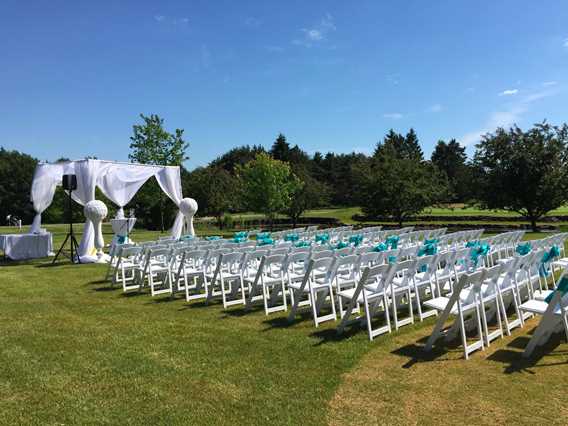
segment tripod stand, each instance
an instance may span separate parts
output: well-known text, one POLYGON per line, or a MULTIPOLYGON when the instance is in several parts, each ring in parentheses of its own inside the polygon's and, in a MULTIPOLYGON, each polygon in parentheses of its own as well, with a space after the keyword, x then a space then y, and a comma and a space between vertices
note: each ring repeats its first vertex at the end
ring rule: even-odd
POLYGON ((69 230, 61 246, 51 264, 55 264, 61 253, 62 254, 70 259, 72 263, 81 263, 78 253, 78 249, 79 245, 75 237, 73 229, 72 204, 72 198, 71 196, 72 190, 68 190, 68 216, 69 230), (70 251, 64 250, 65 247, 68 241, 70 242, 70 251))

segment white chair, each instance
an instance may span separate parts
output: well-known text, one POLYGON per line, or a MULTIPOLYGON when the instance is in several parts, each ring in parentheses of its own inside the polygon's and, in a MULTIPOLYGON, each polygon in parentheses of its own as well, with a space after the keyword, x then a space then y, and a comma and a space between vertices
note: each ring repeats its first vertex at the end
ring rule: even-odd
POLYGON ((536 348, 545 344, 553 333, 563 330, 568 341, 568 278, 565 271, 560 279, 556 290, 551 294, 547 300, 537 300, 533 299, 523 303, 520 307, 521 311, 543 316, 523 353, 523 357, 527 358, 530 357, 536 348))
POLYGON ((147 283, 150 288, 152 298, 153 297, 161 294, 172 293, 171 258, 171 249, 167 248, 160 248, 158 249, 150 249, 147 254, 142 266, 138 271, 138 282, 140 290, 147 283))
POLYGON ((316 327, 322 322, 336 319, 336 313, 333 295, 332 280, 332 264, 334 259, 330 257, 316 259, 311 259, 301 282, 292 282, 288 283, 292 306, 291 311, 288 317, 288 322, 293 322, 303 297, 307 296, 307 300, 311 308, 314 323, 316 327), (325 302, 329 298, 331 313, 324 315, 320 315, 325 302), (319 272, 317 275, 315 271, 319 272))
POLYGON ((411 259, 394 264, 394 273, 387 284, 389 286, 387 293, 390 298, 393 324, 396 330, 405 325, 414 323, 412 296, 413 283, 412 280, 416 273, 417 260, 411 259), (408 316, 404 318, 399 318, 400 313, 399 310, 404 301, 408 309, 408 316))
POLYGON ((356 287, 343 290, 338 293, 338 297, 343 300, 347 304, 347 308, 342 314, 342 318, 337 330, 338 334, 342 334, 347 326, 355 322, 366 322, 369 340, 373 340, 378 335, 391 332, 391 326, 389 313, 388 290, 388 284, 395 272, 396 266, 392 264, 385 263, 377 266, 370 267, 366 267, 363 271, 356 287), (382 308, 385 324, 373 329, 373 318, 380 308, 382 308), (364 306, 364 317, 357 315, 360 311, 360 304, 364 306), (357 316, 352 319, 352 315, 356 310, 357 316))
POLYGON ((287 307, 285 281, 286 273, 286 255, 278 254, 277 255, 263 256, 254 279, 250 283, 250 289, 246 299, 246 305, 248 309, 255 301, 262 299, 264 304, 265 314, 281 311, 286 311, 287 307), (277 300, 280 296, 282 300, 282 304, 277 304, 277 300))
POLYGON ((246 298, 244 280, 244 274, 246 267, 246 253, 232 252, 233 253, 220 254, 215 270, 208 288, 206 300, 208 304, 215 296, 221 295, 224 308, 237 304, 246 304, 246 298), (241 293, 240 297, 236 297, 239 292, 241 293))
POLYGON ((197 250, 190 248, 183 251, 179 263, 177 270, 173 273, 174 287, 174 291, 185 291, 186 301, 206 298, 207 292, 207 281, 205 276, 208 254, 208 250, 197 250))
POLYGON ((416 303, 418 317, 420 321, 422 321, 430 316, 437 315, 437 311, 433 309, 426 311, 422 310, 422 301, 425 300, 428 292, 431 299, 436 296, 436 288, 434 278, 438 263, 439 256, 438 254, 420 257, 416 261, 416 271, 415 275, 411 277, 412 281, 414 299, 416 303))
POLYGON ((463 274, 460 278, 458 282, 454 284, 453 291, 450 297, 441 296, 425 302, 425 305, 439 311, 440 313, 432 333, 428 339, 425 347, 425 351, 431 351, 434 344, 439 338, 444 337, 448 341, 456 337, 459 332, 461 336, 465 359, 469 359, 469 354, 476 350, 485 348, 481 319, 480 304, 477 296, 481 291, 481 286, 484 278, 485 270, 481 269, 469 274, 463 274), (466 321, 478 329, 478 338, 472 343, 468 343, 466 332, 466 321), (450 316, 455 316, 455 321, 449 330, 444 331, 443 327, 450 316))
POLYGON ((118 281, 122 282, 123 291, 126 292, 132 290, 139 290, 139 285, 136 281, 136 271, 140 268, 140 264, 142 255, 142 247, 121 247, 118 252, 117 258, 112 277, 112 286, 118 281))

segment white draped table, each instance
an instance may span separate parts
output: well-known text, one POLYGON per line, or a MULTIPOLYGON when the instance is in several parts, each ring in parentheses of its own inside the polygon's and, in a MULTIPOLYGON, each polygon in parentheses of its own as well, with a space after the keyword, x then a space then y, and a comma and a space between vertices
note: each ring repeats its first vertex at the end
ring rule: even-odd
POLYGON ((52 233, 44 233, 42 234, 16 234, 0 235, 0 250, 4 251, 5 256, 13 260, 22 260, 46 257, 52 253, 53 250, 52 233))

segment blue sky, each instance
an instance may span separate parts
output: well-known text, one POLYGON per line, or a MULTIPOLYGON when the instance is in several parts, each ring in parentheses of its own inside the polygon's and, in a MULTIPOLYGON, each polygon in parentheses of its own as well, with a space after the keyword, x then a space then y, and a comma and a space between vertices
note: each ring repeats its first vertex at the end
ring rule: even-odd
POLYGON ((91 155, 106 159, 127 160, 130 136, 140 113, 156 113, 165 118, 168 129, 184 128, 190 144, 188 168, 203 165, 234 146, 245 144, 270 145, 280 131, 307 151, 369 152, 391 127, 403 133, 414 126, 427 155, 438 139, 456 138, 472 149, 480 134, 514 123, 526 127, 545 118, 556 125, 568 119, 568 1, 411 1, 345 0, 167 1, 25 1, 1 0, 0 15, 0 146, 27 152, 45 161, 61 157, 80 158, 91 155))

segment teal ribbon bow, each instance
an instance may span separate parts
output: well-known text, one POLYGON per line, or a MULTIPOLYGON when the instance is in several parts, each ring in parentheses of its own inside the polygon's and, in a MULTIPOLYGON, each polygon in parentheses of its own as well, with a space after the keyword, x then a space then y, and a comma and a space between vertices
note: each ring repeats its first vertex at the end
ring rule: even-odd
POLYGON ((388 246, 384 243, 380 243, 374 247, 372 251, 375 252, 382 252, 387 250, 388 248, 388 246))
POLYGON ((290 242, 294 242, 299 240, 299 235, 296 233, 290 233, 286 235, 285 234, 284 241, 290 242))
POLYGON ((180 237, 180 241, 186 241, 194 239, 195 238, 191 235, 189 233, 188 235, 184 235, 180 237))
POLYGON ((321 234, 316 234, 315 238, 315 242, 317 243, 321 243, 323 244, 328 242, 330 238, 330 237, 329 233, 323 233, 321 234))
POLYGON ((396 249, 398 248, 399 236, 395 235, 388 237, 385 242, 390 248, 391 249, 396 249))
POLYGON ((388 262, 389 264, 393 264, 396 263, 397 259, 397 256, 389 256, 388 258, 388 262))
POLYGON ((482 244, 478 242, 478 244, 472 248, 471 252, 470 253, 470 257, 471 263, 474 268, 477 267, 478 261, 481 256, 485 256, 490 252, 490 248, 489 244, 483 243, 485 244, 482 244))
MULTIPOLYGON (((436 245, 436 243, 425 243, 419 250, 417 254, 418 257, 421 257, 425 255, 433 255, 437 253, 438 249, 436 245)), ((428 264, 425 264, 420 267, 419 272, 426 272, 428 268, 428 264)), ((437 242, 439 240, 425 240, 428 241, 433 241, 437 242)))
POLYGON ((549 276, 550 272, 549 263, 553 261, 555 258, 560 256, 560 249, 556 246, 552 246, 550 250, 544 254, 541 260, 541 264, 539 268, 539 274, 541 277, 545 277, 549 276))
POLYGON ((563 297, 567 292, 568 294, 568 277, 563 277, 558 284, 555 290, 544 299, 547 304, 551 302, 554 297, 556 292, 560 292, 563 297))
POLYGON ((432 244, 437 245, 439 241, 439 239, 425 239, 423 243, 425 245, 427 245, 432 244))
POLYGON ((353 246, 357 246, 360 245, 363 241, 363 235, 359 234, 357 235, 352 235, 349 239, 349 243, 355 245, 353 246))
POLYGON ((302 241, 297 241, 299 242, 295 243, 295 247, 310 247, 311 245, 311 241, 308 241, 304 240, 302 241))
POLYGON ((348 243, 341 241, 334 246, 332 248, 336 250, 342 249, 348 247, 349 245, 348 243))
POLYGON ((244 239, 248 238, 248 232, 245 231, 242 231, 234 233, 234 238, 244 238, 244 239))
POLYGON ((520 255, 521 256, 527 255, 532 249, 532 247, 530 243, 528 242, 526 243, 517 245, 516 250, 515 248, 516 253, 520 255))
POLYGON ((246 241, 249 239, 246 236, 244 237, 235 237, 233 238, 233 242, 237 243, 241 243, 246 241))
POLYGON ((467 248, 471 248, 479 246, 481 244, 480 241, 476 240, 472 241, 470 241, 466 242, 465 247, 467 248))
POLYGON ((118 244, 124 244, 126 240, 126 236, 119 235, 117 240, 118 244))
POLYGON ((256 234, 256 239, 259 240, 263 240, 271 237, 271 234, 267 232, 263 232, 256 234))
POLYGON ((433 255, 437 253, 437 248, 436 244, 424 244, 418 251, 417 255, 420 257, 426 255, 433 255))
POLYGON ((273 239, 271 238, 265 238, 257 241, 257 245, 260 246, 273 245, 274 243, 273 239))
POLYGON ((214 241, 219 240, 222 238, 219 236, 208 236, 204 238, 208 241, 214 241))

